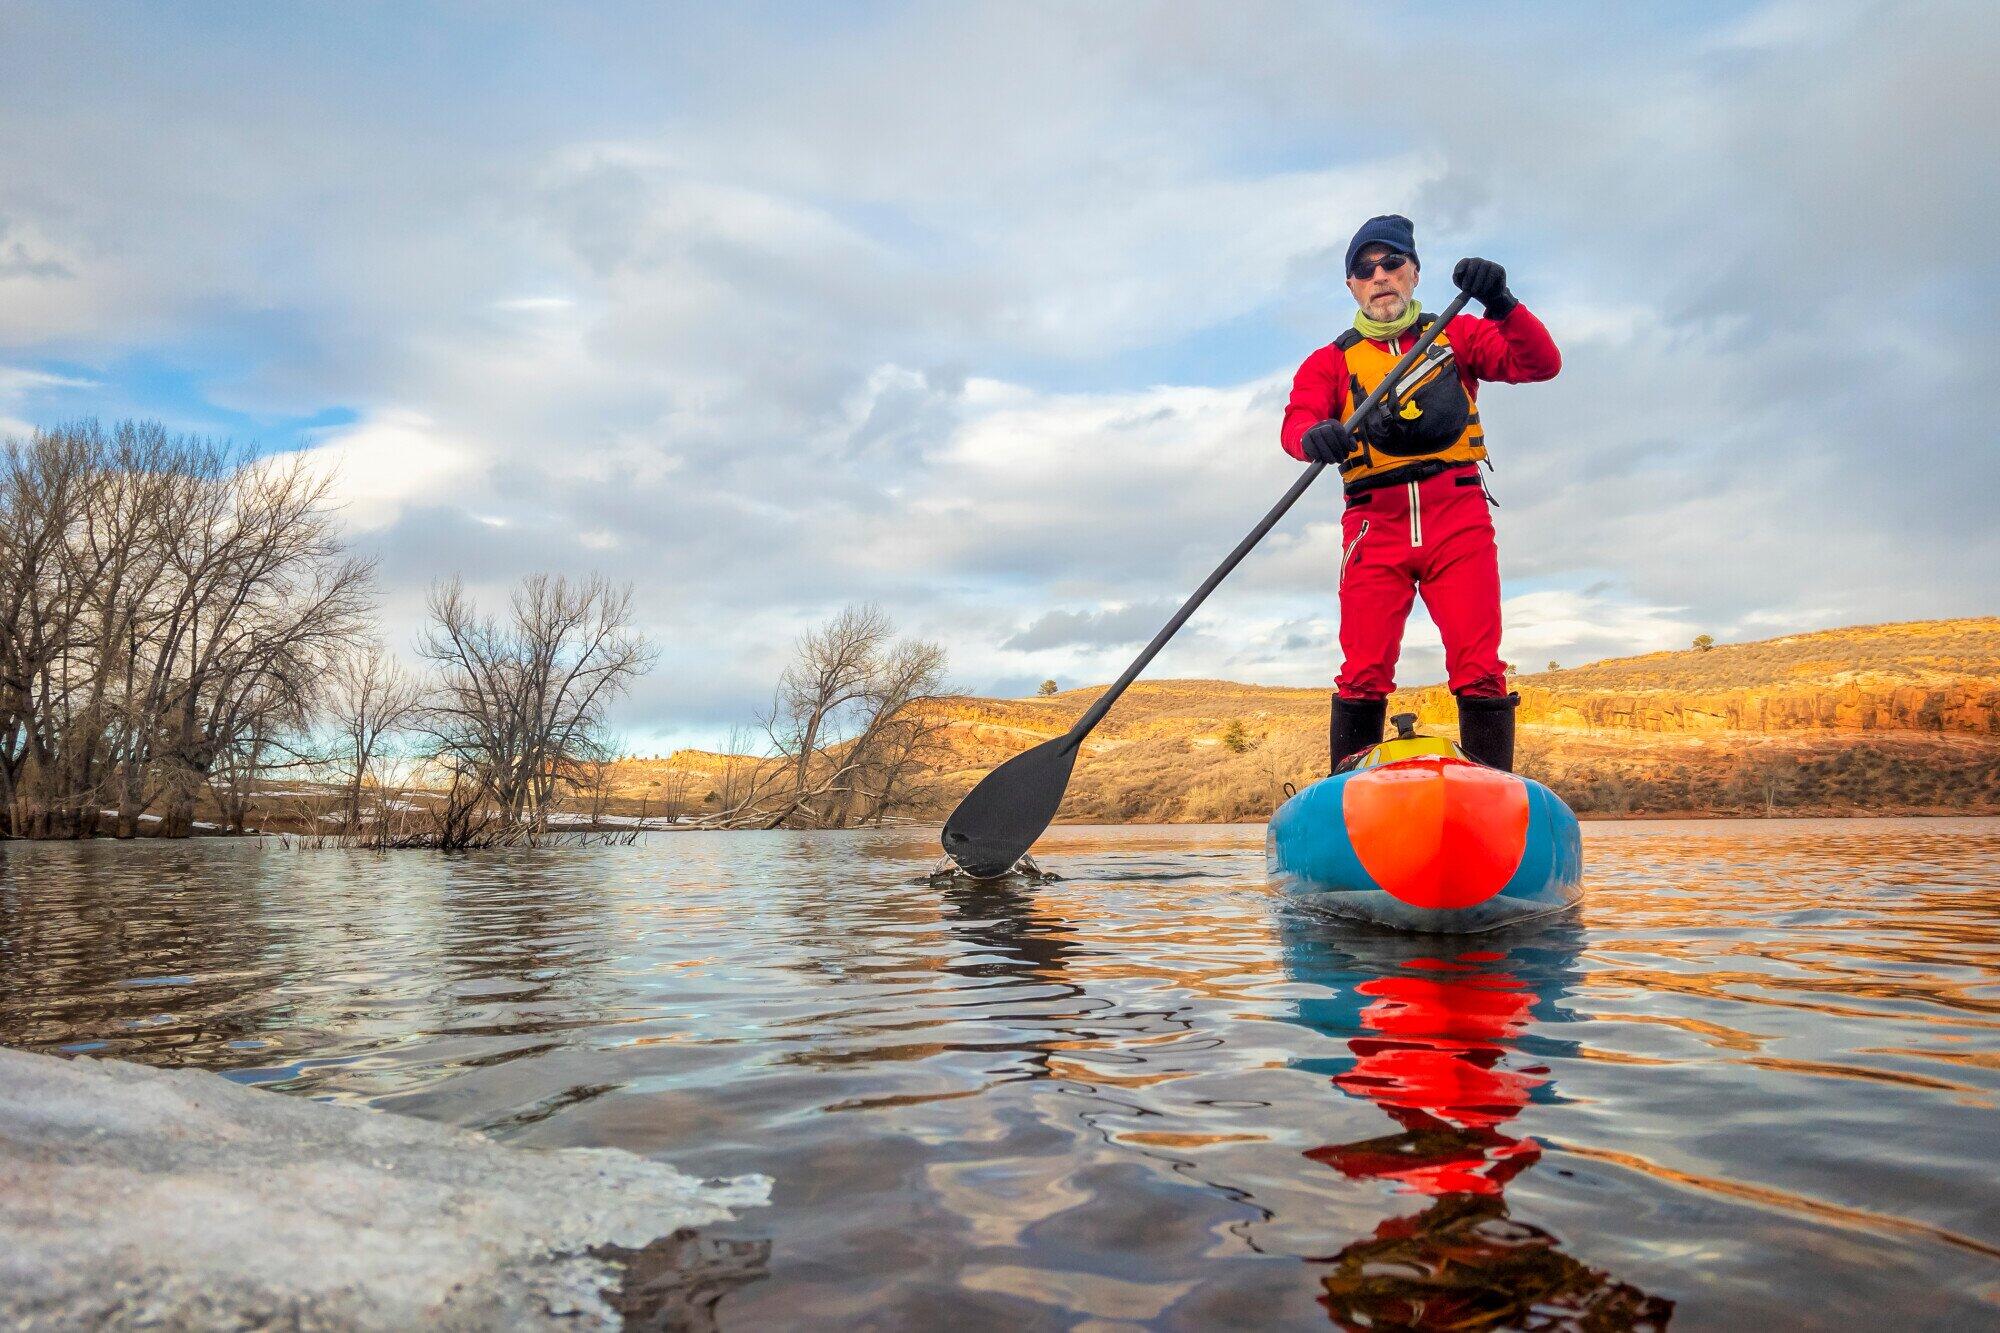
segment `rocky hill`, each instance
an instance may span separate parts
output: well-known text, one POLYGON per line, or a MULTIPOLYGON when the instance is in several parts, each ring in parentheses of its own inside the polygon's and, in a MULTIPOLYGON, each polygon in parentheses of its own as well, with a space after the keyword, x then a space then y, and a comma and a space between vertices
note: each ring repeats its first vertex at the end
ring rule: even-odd
MULTIPOLYGON (((1519 767, 1554 786, 1585 814, 2000 812, 2000 617, 1848 628, 1696 650, 1658 653, 1516 676, 1522 699, 1519 767)), ((1273 688, 1218 681, 1141 681, 1120 701, 1086 746, 1062 814, 1069 821, 1261 819, 1294 786, 1324 773, 1327 691, 1273 688)), ((1027 700, 956 698, 939 701, 948 755, 938 765, 939 796, 954 798, 996 762, 1068 727, 1099 694, 1101 686, 1027 700)), ((1455 702, 1441 685, 1399 692, 1390 711, 1415 711, 1426 731, 1455 736, 1455 702)))
MULTIPOLYGON (((2000 616, 1850 628, 1618 659, 1515 676, 1523 700, 1517 767, 1551 785, 1586 815, 2000 813, 2000 616)), ((1286 792, 1325 773, 1328 692, 1199 679, 1137 682, 1094 733, 1075 772, 1060 818, 1072 822, 1191 822, 1263 819, 1286 792)), ((1102 686, 1025 699, 947 697, 930 706, 940 738, 929 786, 928 811, 941 817, 983 772, 1014 754, 1063 731, 1099 696, 1102 686)), ((692 807, 730 775, 728 757, 684 751, 661 761, 620 763, 621 793, 683 796, 692 807)), ((1456 704, 1443 686, 1400 691, 1390 711, 1414 711, 1427 732, 1456 736, 1456 704)))
POLYGON ((1903 731, 1984 735, 2000 734, 2000 617, 1848 628, 1715 648, 1651 654, 1521 677, 1524 716, 1540 725, 1668 733, 1745 731, 1758 733, 1903 731))

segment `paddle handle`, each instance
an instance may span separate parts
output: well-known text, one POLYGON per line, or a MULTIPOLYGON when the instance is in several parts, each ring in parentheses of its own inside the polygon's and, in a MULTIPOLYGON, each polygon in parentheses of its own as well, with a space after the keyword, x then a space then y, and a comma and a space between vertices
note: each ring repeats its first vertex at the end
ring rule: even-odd
MULTIPOLYGON (((1319 476, 1327 464, 1314 461, 1275 505, 1193 593, 1126 670, 1082 716, 1066 735, 1072 749, 1097 725, 1122 694, 1215 589, 1278 522, 1319 476)), ((1351 428, 1372 410, 1414 361, 1425 352, 1468 301, 1467 293, 1460 292, 1374 389, 1345 420, 1351 428)))

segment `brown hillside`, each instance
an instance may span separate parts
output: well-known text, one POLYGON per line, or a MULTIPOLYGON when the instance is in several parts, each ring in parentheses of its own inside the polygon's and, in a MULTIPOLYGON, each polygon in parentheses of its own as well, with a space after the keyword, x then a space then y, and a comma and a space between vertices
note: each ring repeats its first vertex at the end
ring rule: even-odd
POLYGON ((1667 732, 1915 731, 1989 735, 2000 733, 2000 617, 1854 627, 1716 648, 1651 654, 1521 677, 1524 716, 1543 725, 1667 732))
MULTIPOLYGON (((1516 677, 1523 699, 1518 767, 1547 782, 1585 814, 1683 814, 2000 812, 2000 617, 1849 628, 1613 660, 1516 677)), ((1136 683, 1093 734, 1071 784, 1061 817, 1072 822, 1189 822, 1262 819, 1295 786, 1325 773, 1327 690, 1267 687, 1212 680, 1167 680, 1136 683)), ((940 817, 975 780, 999 762, 1068 728, 1104 687, 1024 699, 946 697, 929 708, 945 724, 929 813, 940 817)), ((655 809, 713 809, 732 762, 745 782, 757 760, 682 750, 663 760, 622 760, 610 778, 613 794, 655 809)), ((1415 711, 1426 731, 1455 736, 1456 706, 1443 686, 1399 691, 1391 711, 1415 711)))
MULTIPOLYGON (((1901 811, 2000 811, 2000 617, 1851 628, 1615 660, 1517 678, 1523 699, 1520 765, 1589 813, 1887 813, 1901 811)), ((1285 783, 1300 784, 1324 773, 1327 692, 1200 680, 1139 682, 1086 743, 1062 816, 1078 822, 1261 819, 1282 797, 1285 783)), ((1023 701, 959 697, 938 701, 950 756, 937 773, 943 809, 992 765, 1069 727, 1102 690, 1094 687, 1023 701)), ((1425 730, 1455 735, 1455 704, 1442 685, 1400 692, 1391 711, 1416 711, 1425 730)))

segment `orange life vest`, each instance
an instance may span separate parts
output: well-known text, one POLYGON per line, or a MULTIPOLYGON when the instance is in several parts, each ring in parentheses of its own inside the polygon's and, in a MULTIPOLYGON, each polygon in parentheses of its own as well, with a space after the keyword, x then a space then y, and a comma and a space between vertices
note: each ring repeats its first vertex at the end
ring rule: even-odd
MULTIPOLYGON (((1339 467, 1347 489, 1367 489, 1402 478, 1390 475, 1422 463, 1427 474, 1446 466, 1480 462, 1487 454, 1477 408, 1460 380, 1448 334, 1441 333, 1425 354, 1404 373, 1392 393, 1356 427, 1357 450, 1339 467), (1403 427, 1385 449, 1381 430, 1371 431, 1369 423, 1388 410, 1396 413, 1403 427)), ((1334 341, 1344 355, 1349 375, 1349 410, 1367 397, 1398 362, 1402 353, 1365 338, 1352 328, 1334 341)), ((1424 314, 1411 330, 1420 336, 1436 317, 1424 314)))

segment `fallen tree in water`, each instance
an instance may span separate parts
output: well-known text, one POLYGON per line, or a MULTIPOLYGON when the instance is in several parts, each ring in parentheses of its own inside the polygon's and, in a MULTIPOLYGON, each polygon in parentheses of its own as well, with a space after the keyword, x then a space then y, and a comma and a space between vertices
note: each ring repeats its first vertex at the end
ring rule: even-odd
MULTIPOLYGON (((928 803, 927 776, 942 723, 925 715, 924 708, 942 689, 946 658, 940 645, 919 639, 896 640, 893 624, 877 607, 853 605, 798 640, 793 661, 782 674, 770 710, 760 719, 769 745, 765 755, 742 757, 743 790, 732 790, 703 822, 715 827, 836 828, 881 824, 928 803)), ((738 756, 731 755, 724 788, 735 788, 738 756)))

